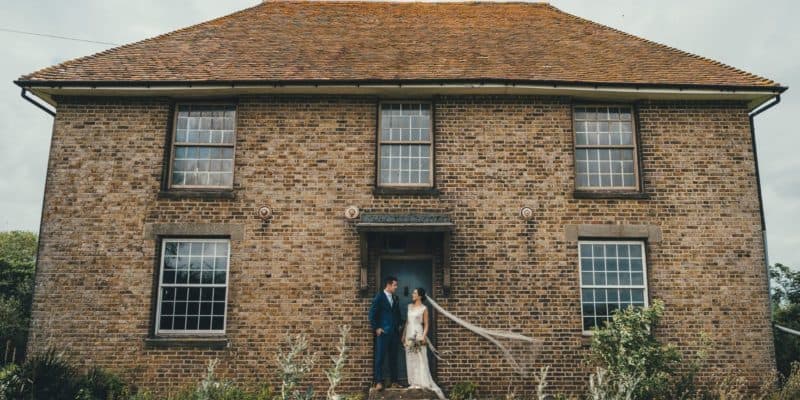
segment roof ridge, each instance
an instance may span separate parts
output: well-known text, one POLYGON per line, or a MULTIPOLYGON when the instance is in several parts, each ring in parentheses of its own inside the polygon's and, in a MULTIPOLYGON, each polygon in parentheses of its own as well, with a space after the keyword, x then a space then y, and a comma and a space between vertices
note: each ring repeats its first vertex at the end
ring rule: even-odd
POLYGON ((262 2, 255 5, 221 16, 181 28, 137 41, 110 48, 96 53, 63 61, 57 64, 40 69, 20 77, 19 80, 35 80, 34 76, 38 74, 48 72, 69 66, 69 65, 87 60, 148 42, 153 42, 166 36, 175 34, 216 22, 238 15, 269 3, 267 2, 262 2))
POLYGON ((426 4, 468 4, 472 3, 491 4, 519 4, 545 6, 550 6, 549 2, 537 0, 533 1, 525 0, 427 0, 423 1, 417 0, 260 0, 263 2, 258 5, 264 4, 297 3, 317 3, 340 4, 386 3, 423 5, 426 4))
POLYGON ((674 52, 712 64, 746 76, 752 78, 757 79, 768 85, 780 86, 780 84, 772 80, 730 65, 717 60, 706 57, 658 42, 641 37, 604 24, 580 17, 562 10, 549 3, 540 3, 559 13, 567 16, 578 21, 612 31, 642 42, 660 47, 669 51, 674 52))

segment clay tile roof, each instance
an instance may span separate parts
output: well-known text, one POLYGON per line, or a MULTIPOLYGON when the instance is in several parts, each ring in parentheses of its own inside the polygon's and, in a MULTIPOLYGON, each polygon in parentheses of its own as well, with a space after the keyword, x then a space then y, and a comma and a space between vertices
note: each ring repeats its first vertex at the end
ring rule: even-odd
POLYGON ((19 82, 113 82, 133 85, 149 82, 364 81, 497 80, 523 82, 567 82, 571 83, 757 87, 778 87, 777 83, 718 62, 637 37, 563 12, 545 3, 499 3, 477 2, 450 3, 328 2, 291 1, 287 2, 268 2, 216 19, 155 37, 49 67, 21 77, 19 82))

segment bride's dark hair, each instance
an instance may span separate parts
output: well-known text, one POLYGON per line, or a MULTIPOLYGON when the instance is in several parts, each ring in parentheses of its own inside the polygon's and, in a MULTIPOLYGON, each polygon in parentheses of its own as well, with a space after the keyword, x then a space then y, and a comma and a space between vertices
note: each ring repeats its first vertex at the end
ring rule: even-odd
POLYGON ((426 293, 424 289, 420 287, 415 289, 416 290, 418 295, 421 299, 422 303, 426 301, 426 293))

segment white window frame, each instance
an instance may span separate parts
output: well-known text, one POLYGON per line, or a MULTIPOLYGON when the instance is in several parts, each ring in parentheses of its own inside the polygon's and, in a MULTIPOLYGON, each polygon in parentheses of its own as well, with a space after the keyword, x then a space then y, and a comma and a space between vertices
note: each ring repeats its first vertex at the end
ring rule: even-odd
POLYGON ((580 322, 583 335, 592 335, 592 330, 583 330, 583 321, 584 317, 583 308, 583 289, 643 289, 643 297, 644 307, 649 307, 647 264, 646 242, 643 240, 603 240, 583 239, 578 241, 578 252, 577 263, 579 280, 580 300, 580 311, 581 315, 580 322), (642 267, 643 281, 642 285, 584 285, 582 278, 580 248, 582 244, 600 245, 615 244, 628 244, 626 245, 638 244, 641 246, 642 256, 642 267))
POLYGON ((230 271, 230 261, 231 247, 229 238, 204 238, 182 237, 174 237, 172 238, 161 238, 161 245, 158 284, 155 325, 155 334, 159 336, 176 336, 199 335, 225 335, 227 324, 230 271), (190 284, 172 285, 172 287, 225 287, 225 311, 223 317, 223 326, 221 330, 160 330, 160 324, 162 301, 162 285, 163 279, 166 244, 172 242, 178 243, 185 242, 220 242, 222 241, 226 242, 228 247, 226 266, 226 277, 224 285, 216 284, 190 284))
POLYGON ((434 176, 435 154, 434 155, 435 133, 433 128, 434 122, 434 117, 433 102, 429 101, 415 100, 395 100, 391 101, 381 101, 378 105, 378 109, 376 161, 376 183, 377 187, 399 188, 432 188, 434 185, 434 176), (382 145, 429 145, 429 171, 427 183, 381 183, 381 151, 382 145), (429 106, 430 110, 430 115, 428 127, 430 134, 430 140, 426 141, 382 141, 383 109, 384 104, 425 104, 429 106))
POLYGON ((573 177, 575 190, 583 192, 636 192, 641 191, 641 183, 639 167, 639 152, 640 152, 638 140, 636 108, 629 104, 602 104, 591 103, 587 104, 575 104, 572 108, 573 161, 574 165, 573 177), (625 150, 632 149, 633 153, 633 160, 634 186, 581 186, 578 182, 578 167, 577 152, 579 149, 586 150, 598 149, 603 150, 625 150), (598 144, 594 145, 587 144, 581 145, 577 143, 577 110, 584 108, 623 108, 629 110, 631 115, 631 145, 602 145, 598 144))
POLYGON ((172 129, 170 143, 170 156, 168 168, 167 185, 168 189, 181 190, 232 190, 234 185, 236 165, 236 146, 238 131, 238 116, 239 110, 237 104, 226 102, 181 102, 175 104, 174 111, 172 118, 172 129), (232 149, 233 155, 231 161, 232 165, 231 172, 231 185, 187 185, 183 184, 179 185, 173 184, 173 175, 175 164, 176 147, 199 148, 203 147, 212 148, 228 148, 232 149), (181 106, 186 106, 233 107, 234 111, 233 126, 233 143, 177 143, 178 121, 181 106))

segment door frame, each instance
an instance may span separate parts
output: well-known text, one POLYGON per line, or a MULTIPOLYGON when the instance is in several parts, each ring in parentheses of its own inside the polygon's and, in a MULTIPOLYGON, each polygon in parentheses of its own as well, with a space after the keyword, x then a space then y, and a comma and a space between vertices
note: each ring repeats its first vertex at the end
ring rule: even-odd
MULTIPOLYGON (((376 276, 380 290, 383 290, 382 283, 383 285, 382 272, 382 264, 383 260, 401 261, 405 260, 414 261, 428 260, 430 263, 431 285, 430 292, 435 292, 433 287, 436 283, 435 278, 435 261, 436 257, 434 254, 424 253, 403 254, 403 253, 394 254, 388 253, 382 253, 377 257, 376 276)), ((433 346, 438 348, 437 323, 436 325, 437 315, 436 310, 429 307, 429 330, 434 332, 434 337, 430 338, 433 346)), ((429 367, 432 379, 437 380, 438 365, 437 358, 429 353, 429 367)))

